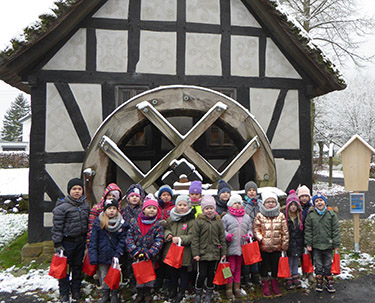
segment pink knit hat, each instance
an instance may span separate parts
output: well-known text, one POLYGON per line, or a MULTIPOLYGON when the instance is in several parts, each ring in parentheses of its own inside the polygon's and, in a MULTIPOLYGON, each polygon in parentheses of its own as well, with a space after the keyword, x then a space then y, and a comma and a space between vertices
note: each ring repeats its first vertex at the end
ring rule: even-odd
POLYGON ((287 223, 288 221, 288 213, 289 207, 293 202, 297 204, 297 207, 300 212, 300 221, 301 219, 300 226, 300 230, 303 230, 303 224, 302 211, 301 211, 302 209, 299 198, 296 193, 293 189, 289 191, 289 194, 286 199, 286 210, 285 214, 287 223))
POLYGON ((310 190, 309 189, 306 185, 301 185, 303 186, 299 186, 297 189, 297 191, 298 197, 299 197, 303 195, 307 195, 311 198, 310 190))
POLYGON ((158 202, 156 200, 152 199, 147 199, 147 196, 146 199, 143 204, 142 210, 144 210, 146 207, 151 206, 155 206, 157 208, 159 207, 158 202))

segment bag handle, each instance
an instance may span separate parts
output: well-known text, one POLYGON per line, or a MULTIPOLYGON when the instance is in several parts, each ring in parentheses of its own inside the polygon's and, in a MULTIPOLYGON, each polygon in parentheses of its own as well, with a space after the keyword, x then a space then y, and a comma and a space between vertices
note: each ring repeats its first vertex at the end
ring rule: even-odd
POLYGON ((337 247, 335 250, 335 254, 339 254, 339 249, 337 247))
POLYGON ((281 257, 286 257, 286 252, 284 251, 281 252, 281 257))
POLYGON ((307 247, 304 247, 304 254, 308 254, 309 253, 307 247))
POLYGON ((177 246, 181 246, 182 239, 179 237, 178 236, 178 241, 177 246))

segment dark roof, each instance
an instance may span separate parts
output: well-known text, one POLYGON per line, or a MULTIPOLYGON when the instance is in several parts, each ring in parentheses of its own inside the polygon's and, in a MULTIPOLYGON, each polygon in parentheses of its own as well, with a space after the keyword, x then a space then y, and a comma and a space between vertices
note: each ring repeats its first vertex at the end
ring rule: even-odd
MULTIPOLYGON (((276 3, 271 0, 245 0, 246 5, 257 17, 266 28, 269 34, 278 45, 287 53, 289 58, 293 58, 304 72, 314 83, 312 90, 310 93, 312 97, 322 95, 332 91, 344 89, 347 86, 334 66, 323 54, 319 48, 310 46, 309 41, 293 23, 288 20, 286 16, 276 9, 276 3)), ((31 89, 28 84, 23 83, 22 75, 26 75, 59 41, 69 35, 84 18, 96 8, 104 4, 107 0, 78 0, 65 14, 56 19, 46 32, 9 57, 5 58, 0 58, 0 79, 13 86, 29 94, 31 89)))

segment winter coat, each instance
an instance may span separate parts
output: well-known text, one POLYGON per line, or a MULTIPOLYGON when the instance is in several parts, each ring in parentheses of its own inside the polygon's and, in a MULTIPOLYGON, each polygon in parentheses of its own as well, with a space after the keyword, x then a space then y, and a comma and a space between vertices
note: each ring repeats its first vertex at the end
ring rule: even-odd
MULTIPOLYGON (((170 211, 175 207, 174 201, 172 200, 168 202, 162 203, 160 203, 160 200, 159 202, 160 219, 166 220, 168 219, 170 215, 170 211), (162 208, 160 205, 162 204, 163 206, 162 208)), ((158 216, 159 218, 159 215, 158 216)))
POLYGON ((246 214, 242 217, 236 217, 229 212, 223 216, 222 221, 224 226, 225 232, 225 237, 229 234, 234 234, 231 242, 227 242, 227 254, 230 256, 234 255, 241 256, 242 254, 242 250, 241 245, 245 244, 246 240, 241 236, 247 235, 252 232, 252 228, 251 221, 250 217, 246 214))
MULTIPOLYGON (((123 195, 121 190, 116 183, 110 183, 106 188, 102 196, 101 200, 98 204, 94 205, 92 209, 90 210, 89 221, 87 239, 88 243, 91 235, 90 231, 91 231, 94 220, 98 217, 100 213, 104 211, 104 204, 107 195, 110 191, 117 190, 120 192, 120 202, 121 200, 123 195)), ((120 205, 119 207, 120 213, 123 214, 123 210, 120 205)))
POLYGON ((266 209, 261 203, 260 208, 260 212, 256 216, 254 222, 254 234, 260 244, 260 249, 267 252, 282 251, 280 250, 286 251, 288 248, 289 236, 287 224, 284 214, 279 211, 279 205, 272 209, 266 209))
POLYGON ((134 208, 129 205, 127 205, 123 211, 123 217, 127 224, 133 223, 137 219, 139 215, 142 211, 142 205, 138 205, 134 208))
MULTIPOLYGON (((188 266, 192 265, 192 261, 191 244, 193 229, 195 218, 195 212, 192 212, 185 216, 179 221, 172 221, 170 217, 167 220, 166 227, 164 233, 166 239, 171 233, 175 237, 181 237, 181 245, 184 246, 184 250, 182 266, 188 266)), ((163 252, 163 260, 164 260, 168 252, 171 245, 172 241, 165 241, 163 252)))
POLYGON ((192 205, 192 207, 195 211, 195 218, 197 218, 199 214, 203 214, 202 213, 201 205, 192 205))
POLYGON ((91 234, 90 240, 88 248, 90 264, 111 264, 113 257, 120 258, 123 254, 126 238, 126 232, 127 228, 124 221, 121 217, 122 228, 115 232, 111 232, 106 229, 102 229, 100 226, 100 219, 98 216, 94 221, 92 229, 91 234))
POLYGON ((221 214, 228 212, 227 203, 229 200, 228 201, 224 201, 220 200, 218 196, 215 197, 216 205, 216 211, 219 215, 223 215, 221 214))
POLYGON ((304 205, 301 204, 302 210, 302 221, 304 227, 305 223, 305 222, 309 212, 310 207, 314 206, 313 205, 310 200, 309 202, 308 202, 304 205))
POLYGON ((304 245, 304 231, 300 229, 300 224, 298 224, 298 219, 294 217, 294 224, 293 221, 289 216, 288 220, 289 242, 288 250, 287 252, 288 256, 301 257, 303 253, 304 245))
POLYGON ((224 227, 220 216, 216 215, 212 220, 208 218, 201 213, 195 220, 193 229, 192 238, 191 248, 193 257, 200 256, 200 261, 211 261, 218 260, 227 253, 226 241, 224 227))
POLYGON ((129 225, 129 230, 127 234, 126 242, 126 246, 129 253, 133 258, 138 254, 147 254, 152 260, 156 260, 157 257, 161 251, 163 246, 164 240, 164 228, 161 224, 160 220, 157 220, 151 227, 145 235, 142 234, 137 220, 129 225))
POLYGON ((62 199, 58 199, 55 207, 52 212, 53 216, 52 239, 56 247, 66 238, 76 238, 85 236, 87 232, 88 226, 88 218, 90 210, 89 204, 86 200, 85 196, 83 196, 78 200, 74 199, 69 195, 62 199))
POLYGON ((245 211, 249 216, 251 221, 252 231, 253 234, 253 226, 255 217, 259 211, 259 204, 263 202, 261 200, 256 198, 255 200, 256 204, 253 205, 250 203, 245 199, 244 199, 243 203, 245 211))
POLYGON ((307 216, 305 224, 305 242, 306 246, 310 246, 316 249, 324 250, 329 249, 334 249, 340 247, 340 230, 338 218, 334 210, 328 208, 322 216, 318 214, 314 207, 311 207, 307 216))

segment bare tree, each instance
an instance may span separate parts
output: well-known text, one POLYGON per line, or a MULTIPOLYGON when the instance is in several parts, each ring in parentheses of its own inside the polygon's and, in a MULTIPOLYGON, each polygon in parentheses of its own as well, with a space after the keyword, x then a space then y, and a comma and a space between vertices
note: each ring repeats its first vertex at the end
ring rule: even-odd
POLYGON ((279 0, 280 4, 301 25, 324 51, 333 58, 332 55, 336 58, 336 62, 343 66, 349 57, 356 65, 372 60, 373 56, 366 56, 359 51, 360 45, 365 41, 366 35, 370 34, 374 27, 375 23, 373 18, 360 14, 356 0, 279 0))

